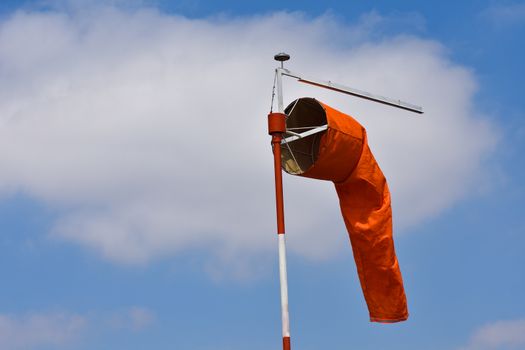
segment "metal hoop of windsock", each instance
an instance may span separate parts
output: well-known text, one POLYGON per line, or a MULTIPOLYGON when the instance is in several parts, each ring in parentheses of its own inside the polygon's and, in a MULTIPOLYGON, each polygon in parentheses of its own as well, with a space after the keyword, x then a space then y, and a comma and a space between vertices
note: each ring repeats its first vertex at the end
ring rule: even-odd
POLYGON ((282 82, 283 76, 294 78, 301 82, 421 114, 424 110, 419 106, 355 89, 342 85, 292 72, 284 68, 284 62, 291 58, 287 53, 279 53, 273 58, 281 64, 275 69, 274 90, 277 95, 277 112, 273 112, 273 93, 272 98, 272 108, 268 116, 268 129, 271 136, 274 160, 280 283, 283 350, 291 350, 288 298, 282 169, 290 174, 334 182, 344 220, 350 239, 362 290, 368 307, 371 321, 389 323, 403 321, 408 318, 408 311, 402 278, 395 252, 392 231, 392 215, 389 189, 385 178, 369 148, 365 129, 354 119, 313 98, 299 98, 284 108, 282 82))

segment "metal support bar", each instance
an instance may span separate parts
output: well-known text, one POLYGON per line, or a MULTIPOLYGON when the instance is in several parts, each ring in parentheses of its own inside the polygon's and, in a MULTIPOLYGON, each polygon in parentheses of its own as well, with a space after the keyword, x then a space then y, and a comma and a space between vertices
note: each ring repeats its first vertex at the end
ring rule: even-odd
POLYGON ((294 135, 283 139, 280 144, 283 144, 291 142, 320 132, 327 130, 328 126, 329 125, 322 125, 324 126, 317 127, 302 133, 295 133, 288 131, 286 132, 291 134, 294 135))
POLYGON ((403 101, 382 96, 369 93, 368 92, 356 89, 339 84, 311 77, 304 76, 304 75, 292 72, 284 68, 277 68, 278 72, 278 76, 286 75, 287 76, 298 79, 299 82, 307 83, 313 85, 362 98, 381 103, 387 105, 399 108, 420 114, 423 114, 423 108, 403 101))

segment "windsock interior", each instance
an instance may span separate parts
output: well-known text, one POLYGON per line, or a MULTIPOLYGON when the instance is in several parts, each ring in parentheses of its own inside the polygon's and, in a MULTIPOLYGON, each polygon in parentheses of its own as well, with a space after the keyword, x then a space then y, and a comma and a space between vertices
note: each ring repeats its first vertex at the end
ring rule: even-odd
MULTIPOLYGON (((319 152, 319 148, 321 137, 327 131, 323 131, 282 145, 282 167, 288 173, 296 175, 302 174, 310 168, 316 162, 319 152)), ((286 107, 285 112, 288 116, 286 120, 286 129, 297 133, 301 133, 327 124, 326 112, 322 105, 318 101, 313 98, 301 98, 292 102, 286 107)))

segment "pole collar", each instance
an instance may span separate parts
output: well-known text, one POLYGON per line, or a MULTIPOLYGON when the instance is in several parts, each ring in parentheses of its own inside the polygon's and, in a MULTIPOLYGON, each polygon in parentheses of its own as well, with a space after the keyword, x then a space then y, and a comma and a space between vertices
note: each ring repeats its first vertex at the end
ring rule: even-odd
POLYGON ((274 114, 273 112, 268 114, 268 133, 271 135, 278 134, 282 134, 286 132, 286 114, 282 113, 275 112, 274 114))

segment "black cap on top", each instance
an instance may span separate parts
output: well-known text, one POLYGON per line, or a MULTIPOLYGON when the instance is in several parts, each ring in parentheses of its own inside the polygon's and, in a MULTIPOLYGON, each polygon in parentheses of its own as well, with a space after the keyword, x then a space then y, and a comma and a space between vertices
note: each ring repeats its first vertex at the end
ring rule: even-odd
POLYGON ((277 53, 279 54, 274 55, 274 59, 277 61, 283 62, 288 60, 290 59, 290 55, 283 52, 277 53))

